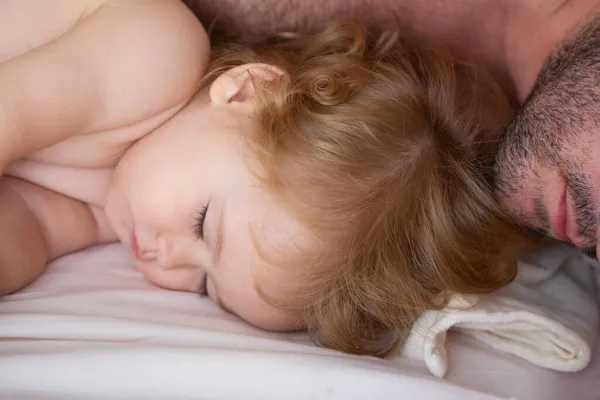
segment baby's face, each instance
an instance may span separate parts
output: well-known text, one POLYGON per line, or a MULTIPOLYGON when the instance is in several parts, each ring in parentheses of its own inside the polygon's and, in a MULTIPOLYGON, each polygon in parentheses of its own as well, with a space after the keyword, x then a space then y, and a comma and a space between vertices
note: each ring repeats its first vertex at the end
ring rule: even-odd
POLYGON ((169 289, 205 293, 225 310, 238 315, 253 325, 270 330, 286 330, 300 328, 298 316, 270 305, 257 294, 256 281, 267 294, 290 290, 291 283, 282 270, 261 259, 255 243, 265 250, 283 248, 300 234, 300 228, 272 199, 249 169, 253 159, 243 158, 251 153, 244 150, 244 134, 249 134, 254 125, 248 112, 234 104, 216 105, 211 103, 206 93, 200 93, 185 109, 160 128, 135 144, 122 159, 116 170, 106 207, 106 212, 116 233, 129 248, 137 269, 156 285, 169 289))

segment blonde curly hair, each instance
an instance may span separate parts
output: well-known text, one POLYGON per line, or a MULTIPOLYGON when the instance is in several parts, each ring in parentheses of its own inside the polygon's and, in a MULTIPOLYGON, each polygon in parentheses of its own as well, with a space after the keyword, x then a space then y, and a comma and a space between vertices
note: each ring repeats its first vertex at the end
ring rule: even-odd
POLYGON ((248 63, 268 63, 285 71, 285 78, 257 85, 259 134, 252 138, 252 148, 259 156, 264 170, 260 179, 293 216, 313 233, 322 245, 309 248, 264 252, 271 263, 286 268, 301 285, 293 303, 282 303, 268 293, 262 295, 273 304, 302 311, 314 341, 345 352, 382 356, 402 341, 415 319, 425 310, 443 307, 448 293, 489 293, 509 283, 516 274, 516 258, 529 238, 501 213, 490 186, 493 148, 511 113, 507 100, 491 79, 446 51, 402 35, 402 29, 395 27, 370 35, 356 22, 339 22, 314 35, 288 34, 221 45, 214 50, 205 85, 230 68, 248 63))

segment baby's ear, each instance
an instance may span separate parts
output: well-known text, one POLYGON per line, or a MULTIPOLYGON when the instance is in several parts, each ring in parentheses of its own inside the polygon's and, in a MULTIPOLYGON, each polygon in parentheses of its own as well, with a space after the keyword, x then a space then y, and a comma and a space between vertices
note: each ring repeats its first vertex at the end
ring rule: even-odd
POLYGON ((276 80, 286 74, 279 68, 268 64, 254 63, 242 65, 232 68, 221 75, 211 84, 210 91, 210 98, 212 103, 217 104, 226 104, 234 102, 243 103, 253 99, 255 92, 255 85, 259 84, 262 82, 276 80))

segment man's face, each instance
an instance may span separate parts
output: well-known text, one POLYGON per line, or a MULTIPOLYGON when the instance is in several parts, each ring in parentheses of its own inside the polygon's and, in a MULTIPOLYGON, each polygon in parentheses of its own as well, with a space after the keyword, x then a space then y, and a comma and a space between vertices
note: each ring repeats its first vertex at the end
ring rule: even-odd
POLYGON ((564 40, 549 56, 529 96, 510 125, 498 148, 495 167, 497 189, 501 200, 507 209, 519 222, 561 240, 570 242, 587 252, 594 252, 598 245, 600 214, 600 18, 595 18, 578 31, 564 40))

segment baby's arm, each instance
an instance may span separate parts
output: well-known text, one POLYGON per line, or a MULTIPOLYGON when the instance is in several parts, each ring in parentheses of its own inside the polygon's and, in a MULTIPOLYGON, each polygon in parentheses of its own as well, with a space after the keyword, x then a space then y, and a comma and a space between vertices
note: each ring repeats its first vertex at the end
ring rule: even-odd
POLYGON ((92 211, 86 204, 52 191, 19 179, 2 177, 0 183, 0 296, 14 292, 24 287, 40 275, 48 261, 67 253, 92 245, 102 240, 101 232, 92 211))
POLYGON ((88 16, 76 22, 72 28, 60 37, 22 55, 0 64, 0 171, 9 162, 70 137, 128 126, 169 110, 175 113, 196 91, 208 60, 209 46, 207 35, 201 25, 183 3, 173 0, 154 0, 150 1, 109 1, 88 16))

